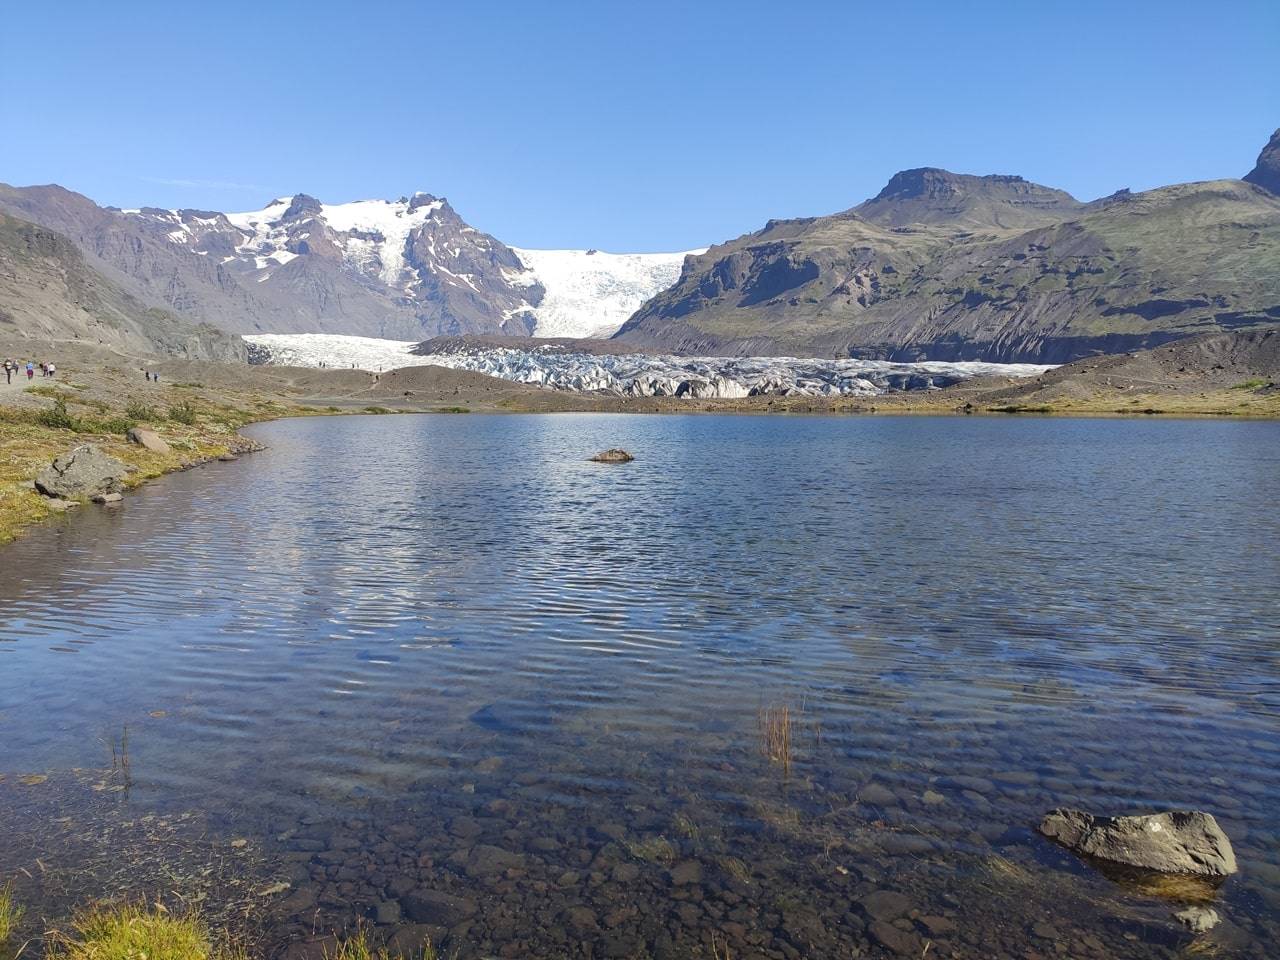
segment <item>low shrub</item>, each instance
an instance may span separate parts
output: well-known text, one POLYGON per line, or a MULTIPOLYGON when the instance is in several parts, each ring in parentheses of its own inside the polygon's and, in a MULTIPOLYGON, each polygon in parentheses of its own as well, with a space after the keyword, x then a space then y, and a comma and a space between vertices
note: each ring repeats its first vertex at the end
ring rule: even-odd
POLYGON ((193 405, 189 401, 184 401, 180 403, 170 406, 167 416, 169 420, 186 425, 195 425, 197 418, 196 411, 193 405))

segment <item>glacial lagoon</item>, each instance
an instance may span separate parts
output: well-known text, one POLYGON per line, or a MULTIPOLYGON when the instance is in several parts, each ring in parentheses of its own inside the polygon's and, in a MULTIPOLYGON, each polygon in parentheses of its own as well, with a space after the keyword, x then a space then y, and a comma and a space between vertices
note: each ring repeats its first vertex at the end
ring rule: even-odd
POLYGON ((429 934, 447 957, 681 958, 992 957, 1155 958, 1268 956, 1280 937, 1280 423, 989 418, 816 418, 743 416, 438 416, 311 418, 252 427, 266 452, 160 479, 113 508, 85 508, 0 551, 0 875, 13 876, 33 930, 89 898, 179 892, 217 922, 294 959, 321 956, 327 935, 358 923, 399 946, 429 934), (1242 870, 1215 891, 1107 878, 1034 833, 1043 812, 1063 804, 1108 814, 1185 807, 1213 812, 1232 839, 1242 870), (1197 939, 1169 916, 1190 899, 1209 897, 1225 920, 1197 939), (626 466, 588 463, 591 453, 618 445, 638 456, 626 466), (785 757, 772 736, 779 715, 788 721, 785 757))

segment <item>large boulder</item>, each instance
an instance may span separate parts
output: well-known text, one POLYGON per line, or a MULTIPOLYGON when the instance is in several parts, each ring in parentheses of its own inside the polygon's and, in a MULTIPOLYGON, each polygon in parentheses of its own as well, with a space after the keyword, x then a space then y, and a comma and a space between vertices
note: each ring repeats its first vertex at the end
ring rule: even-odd
POLYGON ((40 472, 35 479, 36 489, 47 497, 69 500, 75 500, 120 492, 127 469, 125 464, 105 453, 93 444, 86 444, 56 458, 51 465, 40 472))
POLYGON ((1078 854, 1121 865, 1159 872, 1219 878, 1235 873, 1238 868, 1230 841, 1211 814, 1191 811, 1174 811, 1142 816, 1098 817, 1078 810, 1059 808, 1046 815, 1039 827, 1039 832, 1078 854))
POLYGON ((171 448, 155 431, 140 427, 132 427, 127 432, 127 439, 151 452, 163 454, 171 452, 171 448))

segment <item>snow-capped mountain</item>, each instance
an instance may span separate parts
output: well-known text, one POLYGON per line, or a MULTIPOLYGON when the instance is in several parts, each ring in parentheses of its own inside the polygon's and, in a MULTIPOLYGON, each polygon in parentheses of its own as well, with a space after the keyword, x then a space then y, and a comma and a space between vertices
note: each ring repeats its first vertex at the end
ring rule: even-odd
POLYGON ((257 311, 241 332, 310 332, 420 339, 438 335, 476 333, 553 337, 610 336, 642 303, 678 279, 685 254, 611 254, 589 251, 515 249, 465 223, 444 199, 420 193, 394 201, 368 200, 329 205, 305 194, 275 199, 259 211, 236 213, 148 208, 120 211, 152 234, 217 263, 218 268, 276 310, 257 311))

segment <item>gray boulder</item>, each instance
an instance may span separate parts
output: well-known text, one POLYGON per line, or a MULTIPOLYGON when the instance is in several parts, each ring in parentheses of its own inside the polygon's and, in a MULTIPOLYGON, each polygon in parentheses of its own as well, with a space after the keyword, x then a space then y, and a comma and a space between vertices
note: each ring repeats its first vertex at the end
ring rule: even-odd
POLYGON ((1074 809, 1054 809, 1039 824, 1039 832, 1078 854, 1117 864, 1159 872, 1210 877, 1224 877, 1237 872, 1237 864, 1230 841, 1211 814, 1191 811, 1174 811, 1142 816, 1098 817, 1074 809))
POLYGON ((35 479, 36 489, 47 497, 73 500, 120 492, 127 469, 125 464, 105 453, 91 443, 77 448, 56 458, 51 465, 40 472, 35 479))
POLYGON ((155 431, 135 426, 127 431, 127 439, 151 452, 164 454, 171 451, 169 444, 160 437, 155 431))

